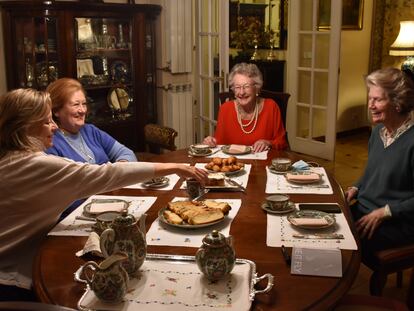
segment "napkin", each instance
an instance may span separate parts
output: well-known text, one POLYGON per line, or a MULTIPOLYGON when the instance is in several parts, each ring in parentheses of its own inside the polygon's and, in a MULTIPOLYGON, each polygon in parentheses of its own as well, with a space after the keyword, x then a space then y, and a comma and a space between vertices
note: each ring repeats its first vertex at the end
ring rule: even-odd
POLYGON ((309 164, 306 162, 302 160, 300 160, 292 164, 293 169, 298 171, 301 170, 308 170, 309 168, 309 164))
POLYGON ((304 174, 297 174, 287 173, 286 175, 286 179, 289 181, 296 182, 294 181, 300 182, 304 181, 309 182, 316 181, 320 180, 320 175, 316 173, 304 174))
POLYGON ((83 256, 85 254, 90 253, 95 256, 104 257, 101 251, 100 246, 100 239, 99 235, 95 232, 91 232, 82 250, 76 252, 76 256, 79 257, 83 256))
POLYGON ((110 202, 106 203, 91 203, 89 214, 98 214, 106 212, 122 212, 125 208, 125 203, 123 202, 110 202))
POLYGON ((242 153, 246 151, 246 147, 245 145, 241 145, 231 144, 228 150, 229 152, 234 153, 242 153))
POLYGON ((313 226, 318 227, 328 225, 328 221, 324 218, 291 218, 290 221, 294 224, 300 226, 313 226))

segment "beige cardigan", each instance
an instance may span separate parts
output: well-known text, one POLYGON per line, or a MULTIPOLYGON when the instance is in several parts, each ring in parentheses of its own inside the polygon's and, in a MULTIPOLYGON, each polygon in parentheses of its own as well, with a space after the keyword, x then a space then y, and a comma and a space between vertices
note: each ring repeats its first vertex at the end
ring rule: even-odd
POLYGON ((14 152, 0 159, 0 218, 1 222, 0 239, 0 284, 13 285, 27 289, 31 288, 31 278, 33 257, 47 233, 56 223, 60 214, 75 200, 93 195, 98 193, 112 190, 152 178, 154 174, 154 165, 150 163, 136 162, 122 162, 99 165, 78 162, 40 152, 32 153, 14 152))

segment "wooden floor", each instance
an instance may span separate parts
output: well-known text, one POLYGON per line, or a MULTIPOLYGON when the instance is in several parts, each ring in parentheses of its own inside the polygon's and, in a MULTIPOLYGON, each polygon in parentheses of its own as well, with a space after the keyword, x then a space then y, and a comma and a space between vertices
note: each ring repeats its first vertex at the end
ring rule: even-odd
MULTIPOLYGON (((363 172, 367 158, 367 146, 369 135, 369 131, 363 131, 363 132, 345 136, 337 139, 335 161, 322 164, 333 172, 336 178, 343 188, 344 190, 358 179, 363 172)), ((404 302, 405 304, 406 295, 406 291, 408 287, 408 282, 410 278, 411 270, 404 271, 404 273, 402 290, 396 287, 396 279, 395 274, 389 276, 384 292, 383 296, 404 302)), ((359 274, 350 291, 351 294, 358 294, 369 295, 369 280, 371 272, 366 266, 361 265, 359 274)))

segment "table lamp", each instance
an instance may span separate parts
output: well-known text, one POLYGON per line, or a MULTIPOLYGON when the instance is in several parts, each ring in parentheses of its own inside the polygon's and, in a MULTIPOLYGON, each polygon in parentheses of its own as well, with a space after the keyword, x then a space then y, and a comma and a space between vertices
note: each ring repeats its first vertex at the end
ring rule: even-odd
POLYGON ((389 54, 393 56, 407 56, 407 59, 403 62, 401 66, 401 70, 409 70, 414 73, 414 21, 400 21, 400 30, 398 35, 396 39, 390 48, 389 54))

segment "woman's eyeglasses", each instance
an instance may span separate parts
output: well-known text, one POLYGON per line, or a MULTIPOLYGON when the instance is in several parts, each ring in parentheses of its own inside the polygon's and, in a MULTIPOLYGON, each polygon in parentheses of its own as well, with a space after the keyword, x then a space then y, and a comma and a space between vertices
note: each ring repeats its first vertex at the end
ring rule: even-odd
POLYGON ((248 91, 252 89, 255 85, 256 84, 245 84, 243 85, 236 85, 231 88, 234 93, 242 91, 240 90, 247 91, 248 91))

